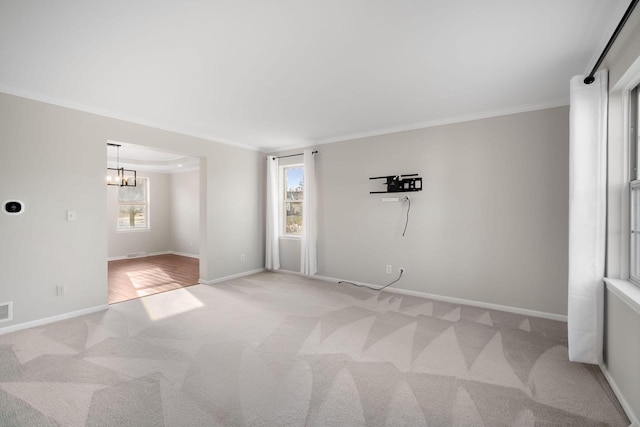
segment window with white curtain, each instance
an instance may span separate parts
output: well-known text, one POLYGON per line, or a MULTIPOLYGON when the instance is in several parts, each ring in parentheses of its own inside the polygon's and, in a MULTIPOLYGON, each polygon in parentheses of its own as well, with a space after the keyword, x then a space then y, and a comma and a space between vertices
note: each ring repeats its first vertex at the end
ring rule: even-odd
POLYGON ((303 165, 298 164, 296 165, 289 165, 281 167, 281 180, 282 186, 281 201, 281 214, 282 234, 286 236, 302 236, 302 230, 303 207, 304 197, 304 169, 303 165))
POLYGON ((630 124, 629 130, 631 169, 630 196, 630 275, 630 280, 640 286, 640 175, 638 171, 640 164, 640 140, 637 129, 639 121, 639 86, 633 89, 630 93, 630 108, 629 112, 630 124))

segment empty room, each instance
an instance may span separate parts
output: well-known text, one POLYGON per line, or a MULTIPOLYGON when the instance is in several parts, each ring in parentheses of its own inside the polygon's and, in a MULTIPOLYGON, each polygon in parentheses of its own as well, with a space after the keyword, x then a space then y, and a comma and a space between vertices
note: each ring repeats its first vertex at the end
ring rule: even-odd
POLYGON ((135 145, 108 142, 107 181, 109 187, 107 191, 108 243, 108 303, 112 304, 196 284, 199 280, 199 159, 187 157, 176 153, 158 151, 135 145))
POLYGON ((0 426, 640 426, 640 188, 639 163, 640 13, 639 0, 514 0, 284 1, 161 1, 0 0, 0 426))

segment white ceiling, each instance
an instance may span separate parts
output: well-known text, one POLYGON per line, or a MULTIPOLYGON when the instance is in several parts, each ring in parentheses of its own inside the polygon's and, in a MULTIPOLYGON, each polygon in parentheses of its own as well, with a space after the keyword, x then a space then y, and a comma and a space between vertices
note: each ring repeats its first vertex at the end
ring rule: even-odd
POLYGON ((181 1, 176 0, 0 0, 0 91, 50 102, 213 140, 267 150, 307 145, 535 108, 568 104, 568 79, 592 65, 627 6, 629 0, 242 0, 181 1))
POLYGON ((109 141, 109 142, 120 145, 119 149, 110 145, 107 149, 107 166, 113 168, 122 167, 139 171, 155 172, 160 173, 174 173, 190 171, 199 169, 199 159, 175 153, 160 151, 146 147, 132 144, 109 141))

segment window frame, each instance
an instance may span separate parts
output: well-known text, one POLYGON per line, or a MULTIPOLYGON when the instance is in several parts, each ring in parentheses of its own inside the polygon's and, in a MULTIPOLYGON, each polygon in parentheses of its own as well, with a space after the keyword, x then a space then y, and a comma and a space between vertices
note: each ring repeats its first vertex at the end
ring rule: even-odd
MULTIPOLYGON (((140 182, 146 182, 145 199, 144 203, 138 202, 119 202, 119 194, 116 195, 116 232, 119 233, 144 232, 151 230, 150 213, 150 188, 151 186, 149 177, 138 176, 136 180, 136 185, 140 182), (120 226, 119 221, 120 206, 132 206, 134 205, 144 205, 145 209, 145 226, 143 227, 125 228, 120 226)), ((124 187, 118 187, 118 192, 124 187)))
MULTIPOLYGON (((629 280, 630 274, 630 205, 631 157, 630 149, 631 145, 629 132, 630 114, 629 109, 631 91, 640 84, 640 57, 636 57, 624 71, 619 69, 616 73, 619 77, 616 82, 609 81, 607 132, 607 224, 606 229, 607 243, 605 278, 622 281, 629 284, 633 289, 637 290, 638 286, 629 280)), ((607 287, 614 286, 608 282, 607 287)))
POLYGON ((304 217, 304 189, 303 192, 303 198, 298 200, 286 199, 286 169, 302 169, 304 174, 304 163, 292 163, 279 166, 279 224, 280 238, 287 239, 298 240, 302 238, 302 234, 296 234, 288 233, 286 229, 286 203, 302 203, 303 210, 302 215, 304 217))
POLYGON ((640 84, 629 91, 628 113, 629 123, 627 130, 629 141, 629 189, 628 193, 629 213, 629 220, 628 224, 629 228, 629 276, 628 280, 638 286, 640 286, 640 174, 638 170, 640 163, 640 137, 637 130, 640 122, 640 84))

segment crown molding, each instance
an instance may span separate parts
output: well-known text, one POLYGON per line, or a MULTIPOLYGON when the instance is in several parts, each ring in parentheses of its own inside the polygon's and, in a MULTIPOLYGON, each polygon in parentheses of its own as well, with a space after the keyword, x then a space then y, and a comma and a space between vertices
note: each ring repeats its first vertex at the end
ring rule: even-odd
POLYGON ((201 139, 211 142, 237 147, 253 151, 260 151, 257 147, 234 141, 210 135, 172 124, 163 123, 140 117, 132 116, 89 106, 64 99, 53 96, 47 95, 38 92, 12 87, 0 81, 0 92, 10 95, 71 109, 109 118, 149 127, 156 129, 170 132, 201 139))
POLYGON ((440 126, 498 117, 553 108, 569 105, 569 98, 563 98, 544 103, 529 104, 480 112, 466 115, 455 116, 401 126, 385 128, 366 132, 350 134, 320 140, 303 144, 284 146, 267 150, 264 149, 260 150, 269 153, 274 153, 332 143, 341 142, 396 133, 440 126))
POLYGON ((276 147, 258 147, 219 138, 175 126, 147 120, 143 118, 132 117, 91 107, 27 90, 17 89, 0 82, 0 92, 24 98, 111 118, 197 138, 212 142, 233 146, 253 151, 268 153, 275 153, 288 150, 371 137, 452 124, 484 119, 557 107, 569 105, 569 100, 566 98, 554 100, 546 103, 529 104, 464 115, 442 118, 406 125, 378 129, 359 133, 347 134, 324 139, 306 141, 291 145, 276 147))

